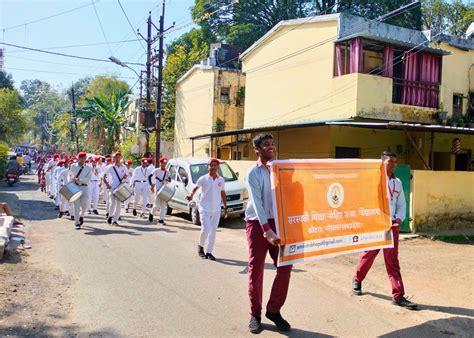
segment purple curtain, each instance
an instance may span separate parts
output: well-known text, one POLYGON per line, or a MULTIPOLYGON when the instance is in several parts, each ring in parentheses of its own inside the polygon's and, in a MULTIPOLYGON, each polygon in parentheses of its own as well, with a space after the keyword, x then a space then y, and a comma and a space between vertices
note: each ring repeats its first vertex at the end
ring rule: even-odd
POLYGON ((363 56, 362 39, 360 38, 356 38, 350 41, 350 73, 360 73, 362 72, 363 64, 363 56))
POLYGON ((385 77, 389 77, 392 78, 393 76, 393 66, 394 48, 390 46, 385 46, 383 54, 383 71, 382 75, 385 77))
POLYGON ((336 52, 336 76, 346 75, 345 74, 345 63, 345 53, 344 46, 340 45, 336 45, 335 54, 336 52))
POLYGON ((418 65, 418 54, 415 52, 406 52, 404 56, 404 75, 403 88, 401 102, 402 104, 411 105, 419 105, 419 101, 421 104, 421 92, 413 81, 418 81, 418 76, 419 72, 418 65))
POLYGON ((438 107, 439 93, 440 66, 440 57, 438 56, 426 54, 421 54, 421 76, 420 81, 424 82, 424 88, 423 92, 422 99, 423 106, 436 108, 438 107))

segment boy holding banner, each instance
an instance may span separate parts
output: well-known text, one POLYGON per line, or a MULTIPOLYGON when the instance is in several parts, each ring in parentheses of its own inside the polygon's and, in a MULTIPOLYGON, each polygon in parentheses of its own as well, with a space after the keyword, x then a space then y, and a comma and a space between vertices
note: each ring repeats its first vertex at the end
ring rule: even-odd
POLYGON ((261 318, 264 268, 267 252, 269 252, 277 269, 266 311, 266 317, 274 323, 280 331, 288 331, 292 326, 281 316, 280 311, 286 300, 292 267, 292 265, 277 267, 280 240, 276 234, 274 216, 269 163, 274 159, 276 151, 274 140, 272 134, 259 134, 253 140, 254 150, 259 158, 256 164, 248 171, 247 178, 249 201, 245 214, 246 226, 246 232, 249 249, 248 273, 249 281, 248 292, 250 300, 250 313, 249 332, 254 333, 262 332, 261 318))
MULTIPOLYGON (((406 203, 402 183, 400 179, 396 178, 394 174, 397 164, 397 158, 395 154, 389 151, 384 151, 382 157, 388 178, 389 202, 390 215, 392 220, 393 248, 387 248, 383 249, 385 263, 387 272, 392 288, 392 304, 412 310, 417 309, 417 305, 411 302, 404 297, 404 287, 401 275, 398 256, 399 229, 405 218, 406 212, 406 203)), ((357 295, 362 295, 362 282, 365 278, 380 250, 381 249, 366 251, 361 254, 352 285, 352 292, 357 295)))

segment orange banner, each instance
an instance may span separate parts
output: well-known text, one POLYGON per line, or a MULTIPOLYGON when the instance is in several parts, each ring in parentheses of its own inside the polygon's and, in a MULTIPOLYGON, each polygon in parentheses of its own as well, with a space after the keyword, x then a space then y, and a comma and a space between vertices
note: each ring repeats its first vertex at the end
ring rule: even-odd
POLYGON ((277 232, 281 240, 279 266, 287 265, 299 262, 330 257, 372 249, 393 247, 386 172, 382 160, 328 160, 280 160, 272 162, 272 184, 277 232))

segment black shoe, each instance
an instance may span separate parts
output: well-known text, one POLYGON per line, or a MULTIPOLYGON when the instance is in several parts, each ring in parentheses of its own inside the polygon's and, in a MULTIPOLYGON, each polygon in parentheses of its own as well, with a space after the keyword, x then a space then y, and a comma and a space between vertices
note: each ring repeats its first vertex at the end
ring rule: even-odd
POLYGON ((147 204, 146 206, 147 208, 151 208, 154 206, 151 204, 147 204))
POLYGON ((121 220, 121 217, 119 216, 118 220, 121 220))
POLYGON ((59 210, 58 217, 58 218, 62 218, 62 217, 64 213, 60 211, 59 210))
POLYGON ((83 217, 80 217, 79 220, 81 226, 84 222, 83 221, 83 217))
POLYGON ((159 220, 158 223, 162 225, 166 225, 165 221, 163 220, 159 220))
POLYGON ((97 210, 93 210, 92 213, 96 215, 100 215, 99 214, 97 210))
POLYGON ((117 222, 113 222, 112 225, 116 226, 120 226, 119 225, 117 222))
POLYGON ((258 334, 263 330, 263 328, 261 324, 261 317, 251 316, 248 328, 251 333, 258 334))
POLYGON ((107 222, 108 224, 112 224, 112 217, 108 217, 107 222))
POLYGON ((76 230, 80 230, 81 228, 80 224, 76 224, 75 227, 76 230))
POLYGON ((198 245, 198 255, 203 258, 206 258, 206 253, 205 255, 204 250, 202 246, 198 245))
POLYGON ((352 286, 352 290, 353 294, 357 295, 361 295, 362 293, 362 283, 357 282, 354 280, 353 279, 352 286))
POLYGON ((154 218, 153 214, 151 212, 148 217, 149 222, 152 222, 154 218))
POLYGON ((134 210, 132 212, 133 216, 137 216, 137 212, 136 209, 132 209, 134 210))
POLYGON ((280 331, 289 331, 291 327, 291 325, 283 318, 279 312, 278 313, 274 313, 266 312, 265 316, 275 324, 280 331))
POLYGON ((217 259, 211 254, 213 253, 206 253, 206 258, 210 260, 214 261, 217 259))
POLYGON ((70 217, 73 222, 75 219, 75 218, 76 217, 72 216, 70 217))
POLYGON ((408 300, 404 297, 403 297, 398 300, 394 300, 393 299, 392 304, 406 308, 410 310, 417 310, 418 306, 414 303, 408 300))
POLYGON ((63 213, 67 216, 71 216, 70 215, 69 211, 67 211, 63 213))
POLYGON ((127 209, 126 207, 125 212, 128 213, 128 208, 127 209))
POLYGON ((107 212, 105 216, 107 219, 109 217, 109 213, 107 212))
POLYGON ((90 209, 88 212, 89 215, 93 213, 92 212, 90 209))

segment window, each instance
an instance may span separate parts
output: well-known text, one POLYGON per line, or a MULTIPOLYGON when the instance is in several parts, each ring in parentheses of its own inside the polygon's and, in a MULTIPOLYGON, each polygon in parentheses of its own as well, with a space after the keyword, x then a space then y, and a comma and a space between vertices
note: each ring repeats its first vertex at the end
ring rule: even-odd
POLYGON ((221 88, 220 101, 225 104, 229 104, 229 88, 227 87, 223 87, 221 88))
POLYGON ((361 156, 361 150, 360 148, 346 147, 336 147, 336 158, 360 158, 361 156))
POLYGON ((169 169, 168 169, 170 173, 170 177, 171 179, 175 179, 176 173, 176 167, 174 165, 170 165, 169 169))
POLYGON ((462 112, 463 104, 463 98, 462 94, 454 94, 453 97, 453 117, 457 118, 461 118, 462 116, 463 110, 462 112))
POLYGON ((186 184, 188 180, 188 175, 185 169, 181 167, 178 170, 178 180, 186 184))
MULTIPOLYGON (((208 172, 207 164, 203 163, 201 164, 191 165, 190 169, 193 182, 196 183, 198 179, 202 176, 207 174, 208 172)), ((223 177, 226 182, 234 181, 237 180, 237 177, 230 167, 229 167, 227 163, 221 163, 221 164, 218 170, 218 174, 222 177, 223 177)))

